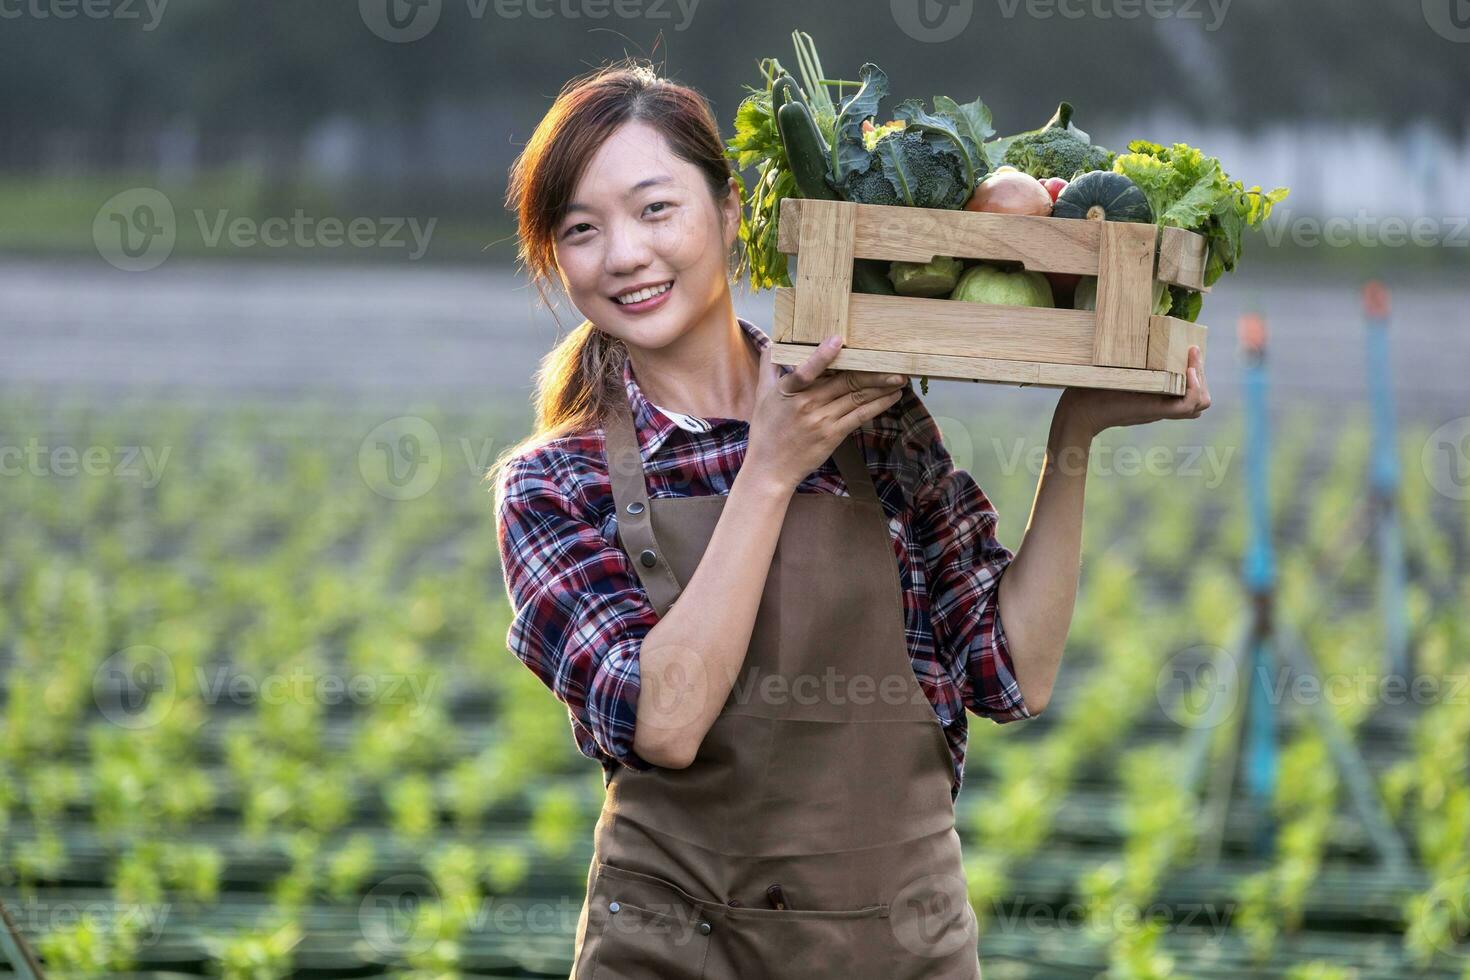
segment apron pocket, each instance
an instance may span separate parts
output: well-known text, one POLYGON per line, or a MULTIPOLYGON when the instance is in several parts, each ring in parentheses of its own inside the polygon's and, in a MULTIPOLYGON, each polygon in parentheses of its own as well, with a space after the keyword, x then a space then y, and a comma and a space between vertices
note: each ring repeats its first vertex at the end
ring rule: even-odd
POLYGON ((590 980, 702 980, 711 926, 698 905, 676 886, 659 878, 600 863, 590 900, 588 942, 593 946, 589 958, 590 980))

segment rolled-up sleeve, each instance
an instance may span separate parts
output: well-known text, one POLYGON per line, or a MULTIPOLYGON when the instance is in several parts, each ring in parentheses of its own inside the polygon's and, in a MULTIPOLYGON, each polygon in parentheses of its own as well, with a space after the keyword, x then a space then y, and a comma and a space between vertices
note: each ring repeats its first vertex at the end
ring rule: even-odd
POLYGON ((998 513, 968 471, 957 469, 934 420, 910 385, 901 399, 901 437, 904 459, 914 475, 909 482, 913 529, 924 554, 936 645, 942 661, 959 680, 963 702, 971 712, 1001 724, 1031 717, 1020 692, 999 611, 999 582, 1014 556, 997 538, 998 513))
POLYGON ((543 464, 529 454, 507 462, 496 501, 497 532, 504 579, 512 613, 506 644, 567 707, 580 752, 603 762, 609 758, 632 770, 655 768, 634 751, 633 743, 640 683, 639 654, 643 638, 659 619, 622 549, 610 543, 586 516, 585 508, 542 468, 543 464))

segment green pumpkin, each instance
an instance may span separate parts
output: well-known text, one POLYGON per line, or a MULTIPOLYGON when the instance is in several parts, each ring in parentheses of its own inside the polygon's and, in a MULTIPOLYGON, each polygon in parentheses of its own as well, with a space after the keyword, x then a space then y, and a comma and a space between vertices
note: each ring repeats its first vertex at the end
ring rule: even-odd
POLYGON ((1152 211, 1144 194, 1132 180, 1123 174, 1110 171, 1096 170, 1079 175, 1064 188, 1053 205, 1051 215, 1055 217, 1149 223, 1153 221, 1152 211))

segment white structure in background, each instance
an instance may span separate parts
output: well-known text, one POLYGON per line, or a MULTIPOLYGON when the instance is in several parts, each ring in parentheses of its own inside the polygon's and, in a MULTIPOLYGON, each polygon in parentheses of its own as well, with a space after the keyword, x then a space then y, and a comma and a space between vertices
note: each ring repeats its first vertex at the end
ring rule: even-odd
MULTIPOLYGON (((1207 125, 1189 117, 1158 111, 1090 131, 1095 141, 1121 152, 1129 139, 1190 143, 1219 158, 1231 177, 1267 190, 1280 185, 1292 188, 1289 198, 1272 214, 1294 217, 1359 217, 1374 225, 1389 217, 1410 220, 1424 216, 1435 220, 1448 237, 1470 213, 1470 128, 1464 141, 1456 144, 1444 131, 1421 119, 1392 132, 1377 126, 1346 126, 1316 123, 1273 124, 1253 133, 1207 125)), ((1459 247, 1470 246, 1470 230, 1459 229, 1459 247)))

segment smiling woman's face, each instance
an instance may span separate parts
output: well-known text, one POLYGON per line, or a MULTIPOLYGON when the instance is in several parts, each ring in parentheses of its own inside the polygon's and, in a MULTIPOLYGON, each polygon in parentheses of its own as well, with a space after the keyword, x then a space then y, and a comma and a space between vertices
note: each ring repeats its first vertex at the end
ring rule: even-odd
POLYGON ((636 119, 619 127, 595 152, 574 190, 570 207, 556 228, 556 260, 569 297, 580 312, 598 328, 636 347, 659 348, 678 338, 719 302, 729 302, 726 257, 738 234, 739 198, 733 187, 723 203, 715 201, 704 174, 695 165, 678 157, 658 130, 636 119), (641 301, 623 303, 632 296, 641 301))

